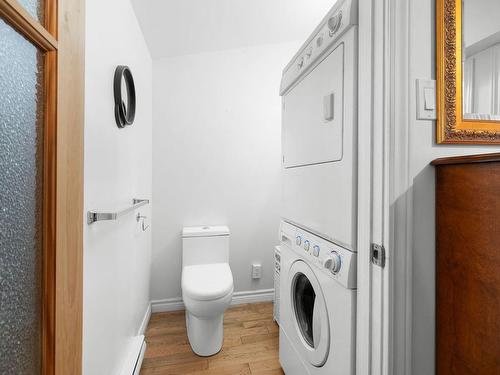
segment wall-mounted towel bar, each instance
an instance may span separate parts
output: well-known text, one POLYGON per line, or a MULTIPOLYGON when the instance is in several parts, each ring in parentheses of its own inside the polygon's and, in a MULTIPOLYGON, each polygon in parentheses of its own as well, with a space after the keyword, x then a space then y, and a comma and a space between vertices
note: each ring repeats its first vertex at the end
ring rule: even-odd
POLYGON ((98 221, 115 220, 124 215, 133 211, 138 208, 150 203, 148 199, 133 199, 133 205, 120 211, 116 212, 108 212, 88 211, 87 216, 87 224, 91 224, 98 221))

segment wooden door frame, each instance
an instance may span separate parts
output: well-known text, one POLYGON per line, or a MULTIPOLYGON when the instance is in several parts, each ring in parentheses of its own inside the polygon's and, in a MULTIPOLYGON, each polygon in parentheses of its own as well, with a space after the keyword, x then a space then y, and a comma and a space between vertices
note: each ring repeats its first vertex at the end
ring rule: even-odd
POLYGON ((42 297, 42 375, 82 374, 83 257, 83 145, 84 111, 84 45, 85 33, 84 0, 46 0, 44 24, 37 22, 16 0, 0 0, 0 17, 44 53, 44 121, 43 216, 42 297))
POLYGON ((55 375, 69 374, 82 374, 83 320, 83 235, 84 215, 83 211, 84 165, 84 92, 85 52, 85 0, 58 0, 58 41, 59 45, 58 64, 57 149, 57 195, 56 276, 56 288, 55 375))

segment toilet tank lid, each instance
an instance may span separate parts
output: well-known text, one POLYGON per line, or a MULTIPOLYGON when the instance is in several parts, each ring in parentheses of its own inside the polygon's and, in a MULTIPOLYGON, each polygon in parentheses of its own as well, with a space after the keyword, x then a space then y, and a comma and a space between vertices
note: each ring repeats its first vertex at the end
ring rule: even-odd
POLYGON ((200 226, 198 227, 184 227, 182 233, 182 238, 197 237, 201 237, 222 236, 228 236, 230 233, 228 226, 200 226))

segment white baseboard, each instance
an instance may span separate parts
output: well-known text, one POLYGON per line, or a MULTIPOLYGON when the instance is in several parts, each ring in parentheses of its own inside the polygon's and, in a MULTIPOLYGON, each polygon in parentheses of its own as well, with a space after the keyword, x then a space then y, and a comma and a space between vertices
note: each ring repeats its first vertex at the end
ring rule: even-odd
POLYGON ((152 313, 173 311, 184 310, 184 305, 182 299, 183 298, 177 297, 176 298, 172 298, 159 300, 155 300, 151 301, 152 313))
POLYGON ((151 303, 149 303, 147 308, 146 310, 142 321, 138 332, 138 335, 144 335, 146 331, 151 315, 152 312, 151 303))
MULTIPOLYGON (((250 303, 255 303, 262 302, 273 301, 274 297, 274 289, 263 289, 263 290, 235 292, 232 299, 231 305, 236 305, 250 303)), ((172 298, 159 300, 153 300, 151 303, 151 309, 153 313, 160 312, 166 312, 173 311, 184 310, 184 306, 181 296, 176 298, 172 298)))
POLYGON ((244 304, 251 303, 265 302, 274 301, 274 289, 262 289, 264 290, 250 291, 238 292, 234 293, 231 304, 234 305, 244 304))

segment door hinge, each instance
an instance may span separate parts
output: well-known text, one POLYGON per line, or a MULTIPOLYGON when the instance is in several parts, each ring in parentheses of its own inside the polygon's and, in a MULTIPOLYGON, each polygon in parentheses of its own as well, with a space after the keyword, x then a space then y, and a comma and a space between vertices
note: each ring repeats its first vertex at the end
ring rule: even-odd
POLYGON ((383 268, 385 267, 386 257, 386 251, 384 246, 378 244, 372 243, 371 248, 371 259, 372 263, 383 268))

